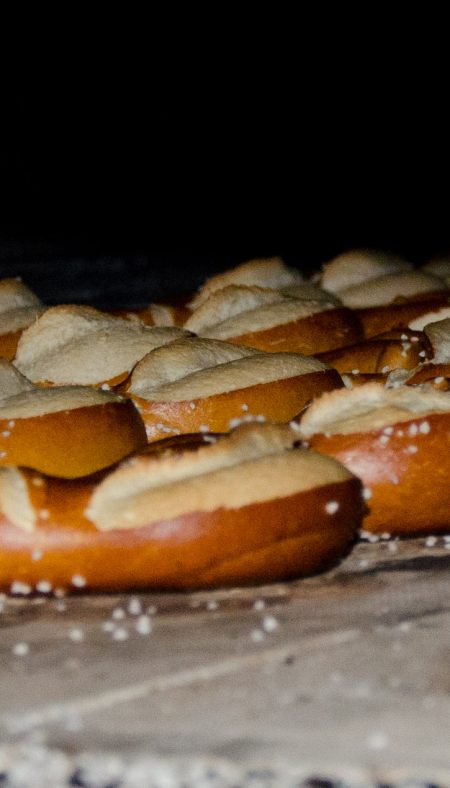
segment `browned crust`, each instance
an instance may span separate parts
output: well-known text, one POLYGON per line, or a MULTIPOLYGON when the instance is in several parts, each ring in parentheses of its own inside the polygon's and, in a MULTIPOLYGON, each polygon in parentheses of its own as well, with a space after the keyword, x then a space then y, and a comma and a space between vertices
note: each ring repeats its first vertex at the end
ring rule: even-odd
POLYGON ((446 391, 450 389, 450 364, 434 364, 430 363, 422 366, 405 382, 409 385, 418 385, 424 383, 429 383, 436 389, 446 391))
POLYGON ((194 433, 205 427, 212 432, 229 432, 231 421, 249 416, 261 416, 266 420, 281 423, 289 421, 313 398, 323 392, 344 387, 341 378, 335 370, 329 369, 253 386, 191 401, 172 401, 154 402, 134 396, 133 399, 145 423, 149 441, 160 440, 166 430, 183 433, 194 433))
POLYGON ((363 524, 365 529, 378 533, 385 532, 403 536, 449 532, 450 484, 450 414, 434 414, 393 425, 395 431, 389 437, 384 430, 376 430, 365 433, 339 434, 327 436, 320 434, 312 436, 309 442, 312 448, 337 459, 362 480, 365 486, 371 490, 372 496, 367 502, 369 510, 363 524), (425 422, 429 424, 430 432, 422 433, 419 426, 425 422), (411 436, 411 425, 417 426, 417 435, 411 436))
POLYGON ((0 419, 0 466, 26 466, 51 475, 66 478, 73 478, 86 475, 108 466, 142 447, 146 442, 145 429, 137 410, 130 401, 122 401, 65 410, 27 418, 0 419))
POLYGON ((23 329, 19 329, 21 330, 6 333, 0 336, 0 357, 11 361, 14 359, 16 352, 18 343, 23 332, 23 329))
POLYGON ((312 355, 356 342, 362 337, 362 332, 357 315, 347 308, 337 308, 322 311, 309 316, 261 331, 251 332, 240 336, 226 339, 230 343, 239 344, 265 351, 274 352, 300 352, 306 355, 312 355))
POLYGON ((94 480, 71 482, 50 480, 39 500, 39 488, 33 503, 48 513, 46 519, 39 518, 35 531, 31 534, 12 525, 0 514, 0 587, 7 590, 15 580, 34 585, 45 578, 54 587, 70 589, 72 576, 79 575, 86 579, 86 589, 110 591, 144 588, 154 590, 179 590, 262 583, 288 579, 323 570, 338 562, 353 541, 361 520, 362 510, 359 480, 351 479, 284 498, 245 506, 238 510, 219 509, 211 513, 200 512, 190 513, 174 520, 153 523, 136 530, 99 532, 82 515, 94 480), (330 500, 338 503, 338 511, 329 515, 324 508, 330 500), (37 551, 42 554, 39 560, 32 560, 37 551))
POLYGON ((370 338, 391 330, 407 328, 409 323, 414 319, 436 309, 438 305, 446 305, 448 301, 448 291, 441 291, 434 294, 426 293, 426 300, 419 295, 401 303, 393 303, 386 305, 354 310, 361 324, 365 338, 370 338))
MULTIPOLYGON (((411 342, 394 339, 376 338, 316 355, 322 361, 329 364, 341 373, 350 373, 354 370, 367 374, 379 373, 383 371, 397 369, 412 369, 424 360, 423 352, 428 353, 424 349, 428 342, 411 342)), ((429 359, 433 353, 429 352, 425 357, 429 359)))

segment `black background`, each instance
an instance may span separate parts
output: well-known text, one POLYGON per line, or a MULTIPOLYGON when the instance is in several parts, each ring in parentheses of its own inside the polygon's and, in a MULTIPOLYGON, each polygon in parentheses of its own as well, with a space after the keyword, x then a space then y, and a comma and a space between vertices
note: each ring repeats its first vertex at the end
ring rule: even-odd
POLYGON ((375 83, 363 83, 346 94, 341 77, 312 89, 307 80, 285 89, 270 71, 247 78, 238 95, 226 81, 201 81, 190 72, 162 90, 157 79, 104 78, 50 84, 30 79, 4 96, 4 140, 1 147, 0 222, 0 276, 21 275, 49 304, 62 299, 112 305, 145 303, 169 293, 197 287, 207 275, 254 256, 282 255, 288 263, 308 273, 339 252, 354 246, 376 246, 400 252, 418 264, 450 248, 446 133, 435 110, 406 99, 402 84, 387 98, 375 83))

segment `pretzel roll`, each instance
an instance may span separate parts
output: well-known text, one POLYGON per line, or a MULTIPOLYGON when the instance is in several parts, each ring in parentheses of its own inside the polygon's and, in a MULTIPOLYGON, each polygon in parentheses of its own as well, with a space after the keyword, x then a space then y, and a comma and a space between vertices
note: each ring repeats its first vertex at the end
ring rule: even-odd
POLYGON ((364 482, 369 511, 364 521, 364 528, 373 532, 387 532, 394 535, 409 535, 430 534, 449 531, 450 477, 450 392, 437 391, 429 386, 405 386, 390 389, 376 383, 369 383, 363 386, 322 395, 305 413, 300 424, 300 431, 311 447, 340 461, 364 482))
POLYGON ((185 328, 207 338, 218 339, 270 352, 299 352, 310 355, 352 343, 362 336, 357 318, 349 309, 336 307, 333 303, 322 300, 313 301, 289 297, 276 290, 232 285, 215 293, 197 309, 186 323, 185 328))
POLYGON ((202 431, 227 432, 236 420, 253 419, 287 422, 310 400, 319 393, 343 385, 337 372, 318 360, 298 354, 263 353, 247 348, 213 340, 190 338, 160 348, 147 355, 136 367, 127 386, 127 395, 132 397, 146 425, 148 441, 158 440, 166 432, 188 433, 202 431))
POLYGON ((224 272, 210 278, 206 282, 188 305, 194 311, 215 292, 231 285, 258 286, 262 288, 278 289, 303 282, 303 278, 299 271, 288 267, 280 257, 252 259, 224 272))
POLYGON ((425 315, 432 315, 425 322, 431 322, 432 316, 439 310, 448 306, 449 295, 446 290, 437 294, 427 295, 425 300, 409 300, 402 303, 398 302, 383 306, 360 309, 355 310, 363 331, 365 338, 371 338, 385 333, 391 330, 404 330, 408 328, 415 330, 420 330, 424 324, 420 318, 425 315))
POLYGON ((24 469, 0 469, 0 586, 6 590, 17 581, 36 587, 44 580, 52 588, 116 591, 131 589, 175 590, 261 583, 285 580, 325 569, 336 563, 351 546, 363 515, 360 482, 338 463, 309 450, 294 448, 298 437, 291 429, 269 425, 245 425, 215 444, 188 450, 139 455, 120 464, 115 471, 74 481, 53 479, 24 469))
POLYGON ((411 332, 409 337, 405 332, 402 338, 379 337, 361 342, 356 344, 317 355, 320 359, 334 368, 341 373, 347 373, 358 372, 366 374, 381 373, 385 374, 394 369, 412 369, 425 360, 430 358, 432 354, 431 348, 426 336, 411 332))
POLYGON ((85 475, 110 465, 146 444, 145 428, 139 415, 132 403, 111 392, 101 391, 85 387, 68 387, 38 388, 25 378, 6 360, 0 360, 0 466, 23 465, 58 477, 71 478, 85 475))
POLYGON ((17 345, 23 330, 31 324, 44 310, 44 306, 38 297, 18 278, 0 280, 0 357, 11 361, 15 356, 17 345))
POLYGON ((182 294, 164 302, 152 303, 147 306, 133 309, 128 309, 108 310, 108 313, 122 318, 136 322, 141 322, 149 326, 183 326, 192 313, 192 310, 186 304, 192 295, 182 294))
POLYGON ((419 298, 423 300, 431 294, 438 294, 447 290, 446 283, 437 277, 420 271, 387 274, 344 289, 339 292, 339 296, 345 306, 355 309, 360 309, 380 306, 392 303, 398 298, 419 298))
POLYGON ((342 253, 323 265, 319 280, 321 285, 324 289, 337 294, 346 289, 353 286, 363 284, 370 280, 387 274, 408 271, 412 269, 412 264, 403 258, 389 251, 374 249, 351 249, 342 253))
POLYGON ((430 260, 422 266, 422 270, 426 273, 430 273, 442 279, 450 286, 450 257, 448 254, 438 255, 430 260))
POLYGON ((20 371, 36 384, 51 385, 116 386, 126 378, 134 366, 142 357, 155 348, 187 335, 181 328, 154 328, 114 317, 90 307, 70 306, 57 306, 49 309, 31 326, 23 334, 18 345, 15 364, 20 371))

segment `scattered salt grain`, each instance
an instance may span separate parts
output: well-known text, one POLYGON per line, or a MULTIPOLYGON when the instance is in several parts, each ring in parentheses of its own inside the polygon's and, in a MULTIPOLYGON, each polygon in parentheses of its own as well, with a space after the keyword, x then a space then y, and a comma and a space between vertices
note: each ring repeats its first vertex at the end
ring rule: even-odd
POLYGON ((142 606, 141 602, 138 598, 134 597, 130 599, 130 600, 127 606, 127 610, 130 615, 139 616, 142 612, 142 606))
POLYGON ((369 500, 372 496, 373 494, 371 488, 367 487, 364 487, 362 492, 362 496, 364 500, 369 500))
POLYGON ((430 432, 430 424, 426 421, 425 421, 421 423, 419 427, 419 432, 423 434, 429 434, 430 432))
POLYGON ((406 450, 409 454, 413 454, 417 453, 418 449, 417 446, 413 445, 409 445, 406 450))
POLYGON ((360 373, 359 369, 353 369, 351 372, 352 375, 359 375, 360 373))
POLYGON ((111 615, 114 620, 121 620, 125 618, 125 612, 122 608, 118 607, 113 610, 111 615))
POLYGON ((263 599, 259 599, 254 602, 253 607, 255 611, 260 611, 265 609, 266 605, 265 601, 263 599))
POLYGON ((409 632, 411 629, 411 623, 408 621, 403 621, 398 625, 398 629, 402 632, 409 632))
POLYGON ((28 644, 25 642, 17 642, 12 648, 12 653, 16 656, 20 656, 20 657, 28 655, 30 649, 28 644))
POLYGON ((260 642, 263 641, 265 636, 263 631, 259 629, 255 629, 251 631, 250 636, 251 640, 256 643, 256 642, 260 642))
POLYGON ((245 412, 249 410, 249 408, 248 404, 245 403, 241 405, 241 410, 245 412))
POLYGON ((392 541, 390 541, 387 546, 388 551, 394 553, 396 553, 398 550, 398 546, 396 542, 392 541))
POLYGON ((199 430, 200 433, 206 433, 210 432, 208 425, 202 425, 204 424, 200 425, 199 430))
POLYGON ((418 431, 418 427, 417 424, 413 423, 409 426, 408 430, 408 434, 411 436, 413 436, 417 435, 418 431))
POLYGON ((274 632, 279 626, 279 622, 274 616, 270 615, 266 615, 262 621, 262 626, 264 631, 268 633, 274 632))
POLYGON ((425 542, 425 546, 428 547, 433 547, 437 544, 437 540, 438 541, 436 536, 430 536, 426 538, 425 542))
POLYGON ((108 621, 103 622, 101 626, 102 631, 107 632, 109 633, 114 631, 117 625, 112 621, 108 620, 108 621))
POLYGON ((129 638, 128 637, 128 631, 127 629, 123 627, 118 627, 120 628, 115 629, 112 634, 112 638, 117 641, 124 641, 129 638))
POLYGON ((140 615, 136 621, 136 630, 138 634, 144 636, 149 635, 152 631, 153 626, 150 617, 146 615, 140 615))
POLYGON ((84 639, 84 634, 82 629, 80 628, 74 628, 69 631, 69 638, 74 642, 82 642, 84 639))
POLYGON ((42 550, 38 549, 34 549, 31 554, 31 558, 33 561, 37 561, 41 559, 43 555, 43 554, 42 550))
POLYGON ((207 610, 213 611, 218 609, 219 605, 217 601, 215 600, 211 600, 207 602, 206 606, 207 610))

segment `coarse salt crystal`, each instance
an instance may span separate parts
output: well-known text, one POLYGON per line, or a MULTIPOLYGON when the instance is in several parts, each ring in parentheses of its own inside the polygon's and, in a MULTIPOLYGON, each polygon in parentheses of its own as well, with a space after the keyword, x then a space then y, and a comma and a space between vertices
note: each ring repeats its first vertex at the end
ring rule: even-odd
POLYGON ((248 411, 249 409, 249 408, 248 404, 245 403, 241 405, 241 409, 244 411, 248 411))
POLYGON ((279 626, 279 622, 274 616, 270 615, 266 615, 262 621, 262 626, 264 631, 268 633, 274 632, 279 626))
POLYGON ((255 601, 253 605, 254 610, 259 611, 265 609, 266 605, 265 601, 263 599, 259 599, 255 601))
POLYGON ((128 631, 127 629, 123 627, 118 627, 120 628, 115 629, 112 634, 112 638, 117 641, 124 641, 129 638, 128 637, 128 631))
POLYGON ((32 589, 30 585, 26 583, 19 581, 15 581, 10 585, 10 590, 11 594, 27 595, 31 593, 32 589))
POLYGON ((118 607, 113 610, 111 615, 114 620, 121 620, 125 618, 125 612, 122 608, 118 607))
POLYGON ((36 590, 41 593, 49 593, 52 589, 52 584, 47 580, 40 580, 36 585, 36 590))
POLYGON ((437 544, 437 540, 438 541, 436 536, 430 536, 426 538, 425 542, 425 546, 428 547, 433 547, 437 544))
POLYGON ((133 597, 129 602, 127 606, 127 610, 130 615, 140 615, 142 612, 142 606, 141 602, 138 598, 134 597, 133 597))
POLYGON ((413 436, 417 435, 418 431, 418 427, 417 424, 413 423, 409 426, 408 430, 408 434, 411 436, 413 436))
POLYGON ((148 635, 152 632, 153 625, 151 620, 149 616, 145 615, 141 615, 137 618, 135 627, 138 634, 143 636, 148 635))
POLYGON ((17 642, 12 648, 12 653, 16 656, 25 656, 29 653, 30 649, 28 643, 24 642, 17 642))
POLYGON ((84 639, 84 634, 82 629, 80 628, 74 628, 69 631, 69 638, 74 642, 82 642, 84 639))
POLYGON ((205 425, 201 424, 199 428, 199 432, 204 433, 208 433, 210 430, 208 426, 209 425, 205 425))
POLYGON ((82 587, 86 586, 87 582, 85 577, 80 574, 74 574, 71 579, 71 584, 75 587, 81 588, 82 587))
POLYGON ((263 641, 265 636, 263 631, 259 629, 255 629, 251 631, 250 636, 251 640, 254 642, 259 642, 263 641))
POLYGON ((425 421, 420 424, 419 429, 420 433, 425 434, 429 434, 430 432, 430 424, 426 421, 425 421))
POLYGON ((207 602, 206 606, 207 610, 213 611, 218 609, 219 605, 217 601, 215 600, 211 600, 207 602))
POLYGON ((364 500, 368 500, 373 497, 372 496, 373 494, 371 488, 368 487, 364 487, 362 492, 362 496, 364 500))
POLYGON ((329 514, 331 515, 337 512, 339 508, 339 503, 336 501, 329 501, 325 506, 325 511, 329 514))

